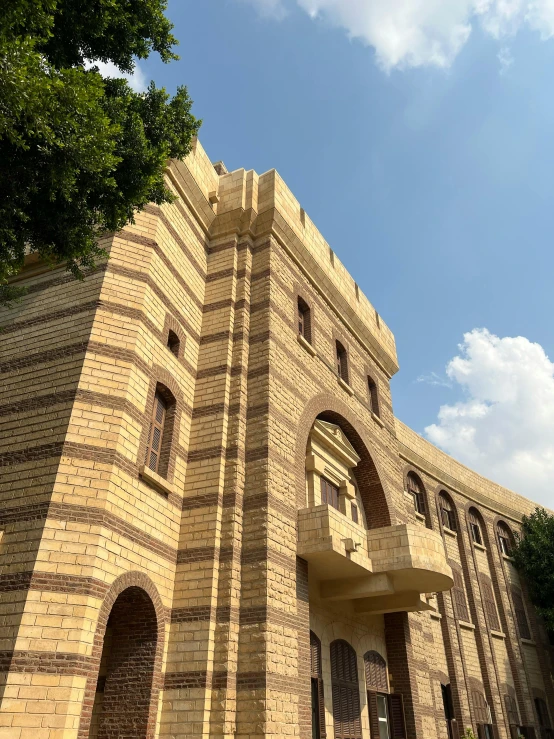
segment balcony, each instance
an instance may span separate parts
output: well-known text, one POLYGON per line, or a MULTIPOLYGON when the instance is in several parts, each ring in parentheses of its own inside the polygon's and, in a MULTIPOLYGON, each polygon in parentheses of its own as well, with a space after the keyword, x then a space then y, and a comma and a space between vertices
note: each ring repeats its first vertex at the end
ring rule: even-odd
POLYGON ((326 504, 298 511, 298 555, 309 563, 310 579, 318 582, 320 595, 323 600, 352 600, 355 612, 375 614, 391 612, 432 610, 424 594, 448 590, 453 586, 452 572, 447 562, 443 543, 439 534, 416 524, 402 524, 368 531, 350 520, 339 511, 326 504))

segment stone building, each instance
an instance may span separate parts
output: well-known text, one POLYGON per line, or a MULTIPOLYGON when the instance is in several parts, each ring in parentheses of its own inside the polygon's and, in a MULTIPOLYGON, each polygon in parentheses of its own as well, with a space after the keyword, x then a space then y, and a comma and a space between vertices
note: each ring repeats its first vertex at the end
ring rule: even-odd
POLYGON ((550 645, 509 556, 514 533, 533 503, 477 475, 420 438, 393 416, 389 380, 399 368, 392 334, 276 172, 227 171, 221 162, 213 166, 198 142, 186 162, 171 162, 166 177, 178 199, 162 208, 150 206, 124 231, 104 240, 111 256, 80 283, 29 258, 20 279, 29 289, 26 298, 0 317, 1 528, 0 556, 2 696, 0 739, 169 739, 293 737, 336 737, 342 739, 458 739, 469 726, 484 739, 549 738, 554 706, 550 645))

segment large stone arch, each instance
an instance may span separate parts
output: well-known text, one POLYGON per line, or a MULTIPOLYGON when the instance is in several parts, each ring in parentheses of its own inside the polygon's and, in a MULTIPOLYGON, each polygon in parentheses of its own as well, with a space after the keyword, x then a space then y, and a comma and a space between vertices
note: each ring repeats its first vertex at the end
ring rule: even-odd
POLYGON ((305 508, 305 462, 306 448, 310 431, 316 418, 336 424, 344 431, 361 460, 356 469, 356 476, 369 528, 377 528, 391 525, 395 520, 395 513, 390 493, 383 483, 384 476, 380 470, 378 462, 370 453, 372 443, 368 433, 361 422, 344 402, 327 393, 323 393, 311 399, 305 407, 298 424, 295 457, 296 499, 298 508, 305 508))
POLYGON ((106 724, 101 732, 93 735, 106 739, 110 736, 109 721, 117 722, 117 736, 123 739, 154 739, 159 692, 162 683, 161 670, 165 629, 167 614, 155 585, 148 576, 140 572, 128 572, 118 577, 112 584, 104 599, 99 612, 79 725, 78 739, 89 739, 93 712, 107 627, 111 616, 115 622, 113 680, 111 685, 106 681, 110 716, 106 717, 106 724))

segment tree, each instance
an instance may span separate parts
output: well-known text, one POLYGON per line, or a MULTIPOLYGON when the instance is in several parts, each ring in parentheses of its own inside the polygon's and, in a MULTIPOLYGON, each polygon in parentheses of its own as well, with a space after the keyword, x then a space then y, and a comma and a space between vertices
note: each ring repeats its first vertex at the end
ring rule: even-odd
POLYGON ((524 516, 522 523, 522 535, 517 537, 517 543, 512 553, 515 565, 527 584, 532 602, 544 619, 548 630, 554 631, 554 516, 541 508, 537 508, 530 516, 524 516))
POLYGON ((26 252, 33 251, 52 264, 64 263, 78 279, 105 253, 98 245, 98 236, 123 228, 148 201, 159 204, 173 200, 164 182, 164 168, 168 159, 186 157, 200 124, 191 113, 191 101, 185 87, 179 87, 173 98, 152 83, 145 93, 136 93, 124 79, 104 79, 92 62, 112 62, 123 72, 133 72, 135 58, 145 58, 155 50, 165 63, 178 57, 171 51, 177 40, 171 35, 172 24, 165 16, 166 0, 28 0, 11 0, 0 18, 0 305, 15 298, 22 291, 6 282, 21 269, 26 252))

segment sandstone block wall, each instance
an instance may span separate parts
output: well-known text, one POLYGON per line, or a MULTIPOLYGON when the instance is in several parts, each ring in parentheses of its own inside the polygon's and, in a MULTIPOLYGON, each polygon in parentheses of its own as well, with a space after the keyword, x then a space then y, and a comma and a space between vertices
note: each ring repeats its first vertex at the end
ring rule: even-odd
POLYGON ((107 736, 133 724, 141 736, 170 739, 311 736, 309 629, 321 640, 327 733, 333 735, 329 644, 338 637, 350 642, 358 656, 362 736, 371 736, 362 659, 366 651, 376 650, 387 660, 389 689, 404 696, 407 737, 447 738, 440 684, 451 684, 458 733, 476 722, 474 692, 485 695, 499 739, 507 739, 509 729, 504 694, 515 695, 522 725, 538 727, 534 699, 543 697, 554 712, 550 646, 510 559, 499 552, 495 527, 501 518, 513 529, 534 504, 476 475, 424 441, 394 418, 389 380, 398 369, 394 337, 276 172, 215 170, 198 142, 186 162, 171 162, 166 176, 178 200, 161 208, 149 206, 124 231, 104 240, 110 256, 80 283, 30 260, 20 279, 30 288, 22 303, 0 313, 0 527, 0 654, 3 670, 0 738, 83 739, 107 736), (330 606, 321 598, 306 561, 297 557, 297 511, 308 507, 305 464, 308 435, 317 416, 340 426, 361 459, 355 471, 364 515, 369 529, 409 523, 440 534, 449 561, 461 571, 469 619, 458 619, 450 591, 431 598, 433 612, 360 615, 348 604, 330 606), (142 472, 156 387, 162 386, 173 399, 173 429, 167 470, 158 477, 142 472), (119 634, 130 602, 146 604, 136 641, 137 661, 125 644, 106 652, 104 634, 119 634), (149 691, 139 718, 129 689, 116 693, 110 670, 129 686, 143 668, 149 691), (455 507, 456 533, 443 529, 436 495, 445 490, 455 507), (425 514, 416 513, 405 483, 410 470, 418 475, 424 492, 425 514), (532 638, 522 639, 515 618, 513 591, 522 592, 532 638), (298 340, 298 297, 310 307, 311 341, 298 340), (476 507, 484 535, 483 547, 473 545, 468 527, 468 509, 476 507), (483 603, 485 582, 492 588, 499 628, 492 629, 483 603), (336 341, 348 351, 348 377, 340 382, 336 370, 336 341), (368 376, 377 385, 378 413, 372 410, 368 376), (180 340, 177 352, 168 347, 169 330, 180 340))

